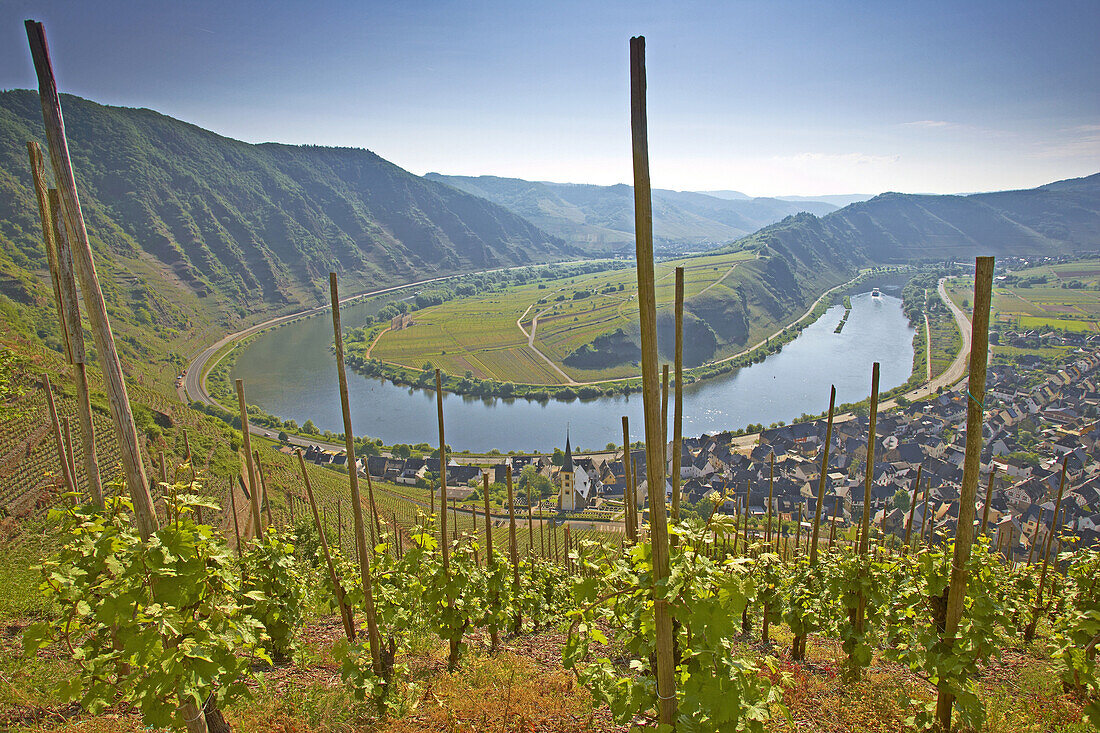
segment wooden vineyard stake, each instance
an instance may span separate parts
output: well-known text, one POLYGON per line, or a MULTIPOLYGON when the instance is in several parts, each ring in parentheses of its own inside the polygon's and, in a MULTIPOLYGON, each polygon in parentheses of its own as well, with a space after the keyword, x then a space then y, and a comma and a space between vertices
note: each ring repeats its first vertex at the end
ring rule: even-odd
MULTIPOLYGON (((944 630, 940 640, 949 648, 954 644, 963 612, 968 580, 966 567, 970 558, 973 539, 977 485, 980 471, 989 332, 989 316, 995 260, 991 257, 977 257, 975 264, 974 295, 969 378, 968 382, 967 419, 963 473, 959 502, 959 515, 957 524, 944 630)), ((936 716, 941 728, 950 731, 954 698, 942 681, 938 688, 936 716)))
POLYGON ((56 190, 49 191, 49 200, 55 240, 59 247, 59 271, 62 297, 67 303, 65 311, 71 322, 67 330, 76 329, 76 334, 67 336, 67 343, 71 349, 70 359, 73 369, 77 411, 84 450, 83 459, 87 485, 93 501, 100 508, 104 507, 102 483, 98 464, 95 432, 92 420, 89 389, 86 369, 84 340, 80 322, 79 308, 72 266, 71 249, 62 217, 60 201, 56 190))
POLYGON ((73 368, 78 416, 83 446, 83 461, 89 494, 97 507, 104 508, 102 485, 97 459, 95 433, 91 418, 91 411, 85 361, 85 347, 72 260, 72 251, 65 227, 59 195, 56 189, 47 189, 44 165, 41 149, 37 142, 29 141, 27 145, 33 181, 53 288, 61 335, 67 358, 73 368))
POLYGON ((392 530, 393 534, 391 554, 399 561, 403 555, 403 548, 399 528, 396 510, 392 512, 392 530))
POLYGON ((338 547, 343 548, 342 532, 343 528, 342 513, 342 501, 338 500, 336 504, 337 522, 338 547))
POLYGON ((228 489, 230 500, 230 510, 232 514, 232 520, 234 531, 235 545, 238 558, 240 558, 242 553, 241 546, 241 537, 235 500, 235 490, 231 479, 228 489))
POLYGON ((871 494, 874 478, 874 461, 877 442, 876 431, 878 400, 879 370, 879 363, 874 361, 872 369, 872 385, 870 399, 870 406, 867 451, 865 466, 865 488, 859 552, 864 556, 868 555, 871 505, 871 494))
POLYGON ((668 440, 668 413, 669 391, 669 365, 665 363, 662 367, 661 398, 661 422, 663 429, 662 443, 667 446, 668 440))
POLYGON ((911 501, 906 525, 905 538, 905 543, 906 552, 910 550, 911 535, 914 513, 917 502, 918 494, 922 476, 923 464, 919 464, 916 478, 914 482, 911 501))
MULTIPOLYGON (((520 593, 520 580, 518 560, 518 552, 514 503, 512 468, 510 463, 506 467, 506 480, 508 496, 509 518, 509 552, 513 573, 513 591, 514 597, 518 598, 520 593)), ((518 635, 522 627, 522 615, 517 603, 513 623, 512 635, 518 635)))
POLYGON ((335 349, 335 355, 342 411, 346 453, 349 458, 348 471, 354 523, 356 547, 359 556, 360 572, 364 595, 364 602, 368 628, 368 637, 373 669, 376 675, 382 676, 381 648, 373 597, 370 564, 372 548, 367 546, 361 497, 358 481, 358 473, 354 466, 354 434, 351 419, 345 368, 337 277, 335 272, 330 274, 330 293, 335 349))
MULTIPOLYGON (((1039 531, 1043 515, 1043 509, 1040 508, 1038 517, 1036 523, 1036 525, 1030 545, 1026 564, 1029 568, 1032 564, 1035 545, 1038 539, 1039 531)), ((1053 522, 1052 524, 1052 530, 1053 528, 1053 522)))
POLYGON ((254 459, 258 477, 259 477, 259 484, 262 491, 262 504, 265 510, 268 522, 268 526, 274 526, 274 524, 270 502, 268 487, 265 474, 260 460, 258 450, 254 454, 254 459))
POLYGON ((802 503, 800 502, 798 506, 794 544, 794 551, 796 555, 800 553, 801 549, 800 541, 801 537, 802 509, 802 503))
POLYGON ((928 508, 931 485, 931 479, 925 485, 922 512, 922 520, 919 540, 922 544, 925 540, 925 530, 928 520, 928 508))
POLYGON ((988 526, 989 508, 992 496, 992 491, 997 471, 995 466, 991 469, 988 481, 983 509, 983 513, 981 525, 981 534, 988 536, 988 526))
MULTIPOLYGON (((534 533, 532 507, 531 487, 528 486, 526 494, 527 508, 528 544, 528 550, 529 554, 534 545, 534 533)), ((511 470, 510 464, 507 470, 511 470)))
MULTIPOLYGON (((146 540, 156 531, 158 524, 141 457, 140 446, 121 366, 118 356, 83 217, 68 149, 60 103, 44 31, 41 23, 29 20, 25 24, 38 82, 44 125, 55 181, 57 185, 73 260, 74 270, 82 291, 91 329, 103 375, 106 394, 120 452, 120 459, 134 508, 135 518, 141 537, 146 540)), ((188 730, 207 730, 204 724, 188 730)))
POLYGON ((355 641, 356 635, 353 614, 346 601, 345 592, 332 559, 323 524, 319 513, 301 448, 296 451, 304 484, 326 564, 334 590, 334 594, 341 616, 347 641, 355 641))
MULTIPOLYGON (((865 474, 865 488, 859 547, 859 554, 866 559, 869 554, 870 515, 871 509, 871 489, 874 477, 874 466, 875 448, 877 443, 876 432, 878 401, 879 373, 879 363, 874 361, 872 369, 872 379, 865 474)), ((861 590, 858 595, 853 627, 857 635, 861 636, 864 632, 867 599, 861 590)))
POLYGON ((238 401, 239 416, 241 424, 243 448, 246 460, 248 486, 250 498, 252 525, 252 537, 258 537, 262 536, 262 518, 260 488, 255 467, 251 442, 244 383, 242 379, 236 379, 235 384, 238 401))
MULTIPOLYGON (((79 491, 79 485, 75 463, 74 451, 69 418, 65 417, 61 419, 62 425, 62 430, 64 437, 66 461, 67 461, 69 474, 72 478, 74 490, 79 491)), ((74 504, 78 500, 74 497, 74 504)))
POLYGON ((933 505, 931 516, 930 514, 929 521, 928 546, 931 547, 935 545, 935 527, 936 517, 935 515, 936 511, 933 505))
POLYGON ((829 544, 831 549, 836 541, 836 526, 840 503, 839 497, 835 497, 831 523, 829 544))
POLYGON ((671 486, 672 490, 672 506, 671 510, 673 523, 678 523, 680 519, 683 404, 683 322, 684 300, 684 267, 676 267, 675 271, 674 352, 674 401, 671 486))
MULTIPOLYGON (((665 431, 661 422, 657 365, 656 310, 652 234, 652 219, 646 102, 645 39, 640 36, 630 40, 632 151, 634 168, 635 222, 642 373, 646 444, 648 494, 654 582, 659 584, 669 576, 669 551, 665 502, 665 431)), ((677 709, 672 621, 668 604, 654 586, 654 614, 656 638, 656 674, 660 724, 674 729, 677 709)))
POLYGON ((637 530, 636 523, 637 519, 636 500, 633 489, 631 448, 629 436, 628 417, 622 415, 622 420, 624 443, 624 452, 623 456, 624 468, 624 515, 627 538, 633 544, 637 542, 637 530))
POLYGON ((435 374, 438 430, 439 438, 439 474, 441 518, 441 547, 444 570, 449 573, 449 549, 446 535, 447 531, 447 499, 445 437, 443 411, 443 395, 440 369, 436 369, 435 374))
POLYGON ((570 528, 568 524, 563 524, 564 536, 564 542, 565 546, 564 557, 567 574, 571 576, 573 573, 573 564, 571 556, 571 543, 570 528))
MULTIPOLYGON (((181 432, 184 442, 184 446, 185 464, 189 467, 190 474, 189 491, 197 491, 196 471, 194 465, 194 458, 191 451, 187 429, 183 428, 181 432)), ((201 506, 196 506, 196 520, 198 524, 203 524, 203 515, 201 506)))
MULTIPOLYGON (((374 529, 372 533, 375 543, 381 542, 382 530, 382 524, 374 496, 372 480, 368 469, 365 472, 367 482, 368 492, 368 500, 370 504, 374 525, 374 529)), ((358 469, 358 459, 351 453, 349 459, 350 470, 357 473, 358 469)))
POLYGON ((75 478, 70 472, 70 465, 68 461, 64 438, 59 419, 48 374, 44 374, 43 379, 55 442, 57 446, 58 461, 67 493, 76 494, 77 490, 75 478))
POLYGON ((486 568, 491 567, 493 556, 492 531, 491 508, 489 494, 489 474, 483 474, 484 494, 485 527, 486 537, 485 541, 486 547, 486 568))
POLYGON ((765 542, 770 545, 772 537, 773 496, 774 488, 774 478, 775 456, 773 451, 771 455, 769 478, 769 489, 767 513, 767 529, 765 542))
POLYGON ((825 443, 823 450, 822 465, 820 473, 815 514, 809 559, 811 566, 816 566, 818 555, 819 527, 824 499, 825 487, 827 479, 833 423, 833 419, 836 391, 835 386, 831 386, 825 443))
POLYGON ((1060 478, 1059 489, 1053 513, 1051 526, 1046 539, 1043 555, 1043 561, 1032 619, 1025 628, 1024 633, 1025 643, 1034 640, 1036 627, 1041 614, 1043 594, 1053 540, 1055 532, 1064 490, 1065 480, 1068 464, 1068 453, 1064 458, 1060 478))

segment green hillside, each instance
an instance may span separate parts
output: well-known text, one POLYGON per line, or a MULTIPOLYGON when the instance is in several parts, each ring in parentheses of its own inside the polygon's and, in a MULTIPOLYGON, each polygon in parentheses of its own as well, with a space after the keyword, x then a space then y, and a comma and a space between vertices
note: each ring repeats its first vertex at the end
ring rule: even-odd
POLYGON ((1001 256, 1039 256, 1081 253, 1100 249, 1100 173, 1088 177, 1057 182, 1034 189, 956 196, 939 196, 886 193, 865 202, 856 203, 820 218, 804 213, 765 228, 733 245, 732 249, 748 246, 765 246, 781 254, 785 252, 843 252, 849 261, 879 263, 913 262, 923 260, 970 259, 979 254, 1001 256))
MULTIPOLYGON (((292 311, 325 299, 327 272, 339 272, 345 292, 443 274, 559 259, 573 253, 564 243, 503 208, 452 188, 413 175, 366 150, 242 143, 146 109, 110 107, 63 94, 67 132, 86 219, 116 319, 134 326, 141 337, 178 343, 179 333, 215 321, 223 328, 265 313, 292 311)), ((25 145, 27 139, 44 142, 38 94, 21 90, 0 93, 0 310, 24 332, 42 330, 37 320, 50 312, 43 288, 45 262, 25 145)))

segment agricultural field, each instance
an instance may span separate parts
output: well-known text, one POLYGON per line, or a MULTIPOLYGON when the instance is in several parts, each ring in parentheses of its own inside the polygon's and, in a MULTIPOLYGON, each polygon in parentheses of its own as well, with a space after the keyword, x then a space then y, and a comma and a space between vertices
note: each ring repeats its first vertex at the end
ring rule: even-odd
MULTIPOLYGON (((991 318, 993 325, 1001 331, 1016 332, 1036 331, 1041 332, 1053 330, 1088 335, 1100 334, 1100 260, 1085 261, 1047 265, 1009 272, 995 281, 991 318)), ((995 355, 1014 357, 1030 354, 1046 358, 1057 356, 1069 348, 1061 345, 1044 345, 1031 348, 995 344, 992 348, 995 355)), ((958 306, 968 312, 972 297, 972 287, 968 278, 959 278, 947 284, 948 294, 958 306)))
MULTIPOLYGON (((620 328, 629 333, 636 325, 636 272, 632 269, 590 274, 550 283, 531 283, 499 292, 468 296, 415 312, 411 328, 383 333, 371 350, 372 357, 419 370, 427 361, 449 374, 523 383, 556 385, 632 376, 635 371, 630 363, 606 369, 582 369, 565 364, 566 356, 595 338, 620 328)), ((739 252, 660 263, 656 267, 656 291, 658 311, 672 308, 674 300, 674 267, 685 267, 685 298, 689 299, 722 283, 743 261, 753 258, 751 253, 739 252)))

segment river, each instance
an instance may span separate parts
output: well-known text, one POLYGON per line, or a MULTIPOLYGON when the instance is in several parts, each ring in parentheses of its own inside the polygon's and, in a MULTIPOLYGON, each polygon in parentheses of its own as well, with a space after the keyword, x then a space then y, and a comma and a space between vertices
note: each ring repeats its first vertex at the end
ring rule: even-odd
MULTIPOLYGON (((685 387, 683 414, 684 436, 736 429, 752 423, 788 422, 804 413, 820 413, 827 409, 830 384, 837 386, 837 404, 857 401, 869 395, 872 362, 881 363, 880 388, 884 392, 907 381, 912 369, 914 332, 901 312, 901 299, 886 293, 873 299, 869 291, 851 296, 852 311, 840 335, 833 332, 845 312, 842 306, 834 306, 777 354, 733 374, 685 387)), ((638 394, 573 402, 484 399, 447 394, 444 400, 447 442, 456 450, 547 451, 564 445, 567 427, 574 447, 597 449, 622 440, 621 415, 629 415, 632 439, 643 439, 642 396, 638 394)), ((320 430, 343 431, 334 359, 331 354, 331 321, 325 316, 288 324, 258 336, 242 350, 230 376, 246 380, 249 402, 285 419, 312 420, 320 430)), ((354 432, 382 439, 387 444, 437 442, 435 393, 400 386, 347 371, 354 432)), ((364 303, 342 308, 342 320, 350 329, 383 304, 364 303)))

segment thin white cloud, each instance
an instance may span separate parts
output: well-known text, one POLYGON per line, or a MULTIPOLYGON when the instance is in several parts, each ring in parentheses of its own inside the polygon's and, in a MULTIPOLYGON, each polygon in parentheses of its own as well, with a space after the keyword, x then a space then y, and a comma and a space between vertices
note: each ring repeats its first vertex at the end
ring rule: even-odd
POLYGON ((902 126, 907 127, 916 127, 929 129, 944 128, 953 128, 959 126, 955 123, 939 120, 917 120, 919 121, 914 121, 902 123, 902 126))
POLYGON ((776 156, 772 158, 775 162, 799 164, 818 164, 822 163, 834 165, 838 164, 847 165, 866 165, 870 164, 885 165, 897 163, 900 159, 900 155, 876 155, 856 152, 835 154, 831 153, 806 152, 788 156, 776 156))

